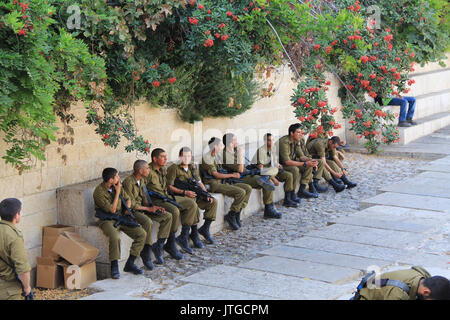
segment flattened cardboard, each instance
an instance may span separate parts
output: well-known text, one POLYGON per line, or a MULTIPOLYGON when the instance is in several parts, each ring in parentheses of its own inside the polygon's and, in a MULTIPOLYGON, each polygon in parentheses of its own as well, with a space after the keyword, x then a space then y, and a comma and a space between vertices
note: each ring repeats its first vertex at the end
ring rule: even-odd
POLYGON ((52 251, 52 249, 60 233, 66 231, 75 232, 74 227, 57 224, 58 225, 53 225, 47 226, 43 228, 42 254, 42 257, 51 257, 55 261, 59 260, 60 256, 52 251))
POLYGON ((83 239, 79 234, 73 232, 63 231, 58 237, 52 249, 53 252, 59 255, 69 262, 74 265, 81 266, 86 263, 95 260, 99 253, 99 250, 83 239))
POLYGON ((55 263, 52 257, 36 257, 37 261, 37 272, 36 287, 46 288, 51 289, 57 288, 64 285, 63 268, 55 263))
POLYGON ((97 281, 96 268, 96 264, 94 260, 90 262, 83 265, 84 266, 71 265, 66 262, 59 263, 63 268, 64 278, 64 282, 65 288, 72 290, 75 289, 83 289, 89 286, 93 282, 97 281))

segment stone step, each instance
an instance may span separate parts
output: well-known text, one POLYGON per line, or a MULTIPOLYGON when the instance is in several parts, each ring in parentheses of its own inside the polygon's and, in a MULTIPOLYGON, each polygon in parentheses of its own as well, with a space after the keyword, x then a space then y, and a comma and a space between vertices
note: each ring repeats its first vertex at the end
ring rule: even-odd
POLYGON ((399 145, 404 145, 409 143, 415 140, 430 134, 440 129, 450 125, 450 112, 443 112, 426 117, 419 120, 417 125, 409 127, 399 127, 400 139, 399 145))
POLYGON ((410 96, 417 96, 433 92, 437 92, 445 90, 450 88, 450 81, 447 80, 450 79, 450 68, 444 68, 436 70, 422 73, 414 74, 410 77, 416 81, 411 87, 411 91, 407 94, 410 96))

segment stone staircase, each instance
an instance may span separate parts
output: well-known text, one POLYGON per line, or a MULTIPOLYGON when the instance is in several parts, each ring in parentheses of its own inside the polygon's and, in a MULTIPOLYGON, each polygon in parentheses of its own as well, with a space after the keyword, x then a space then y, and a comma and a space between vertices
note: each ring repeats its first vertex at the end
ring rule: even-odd
MULTIPOLYGON (((450 68, 440 68, 436 69, 412 74, 412 79, 416 80, 407 96, 412 96, 416 98, 416 106, 414 119, 419 125, 403 128, 399 127, 400 139, 399 145, 405 145, 419 138, 430 134, 446 126, 450 125, 450 68)), ((350 126, 346 124, 346 138, 349 143, 353 145, 364 145, 364 139, 357 139, 355 134, 349 130, 350 126)), ((391 106, 383 108, 392 110, 394 114, 399 114, 400 110, 400 106, 391 106)), ((394 121, 398 123, 398 118, 394 121)))

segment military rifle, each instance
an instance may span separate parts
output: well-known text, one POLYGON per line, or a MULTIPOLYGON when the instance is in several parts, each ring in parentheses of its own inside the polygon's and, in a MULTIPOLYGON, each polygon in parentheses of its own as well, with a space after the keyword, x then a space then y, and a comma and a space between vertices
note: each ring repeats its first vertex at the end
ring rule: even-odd
POLYGON ((149 196, 154 198, 159 199, 165 202, 167 202, 171 204, 176 206, 177 208, 182 209, 182 206, 175 201, 174 199, 170 199, 170 198, 159 193, 154 191, 149 190, 148 192, 149 196))
POLYGON ((196 193, 197 197, 205 201, 209 201, 209 198, 213 198, 213 196, 209 193, 208 192, 203 190, 196 180, 192 179, 193 178, 184 181, 179 179, 180 178, 176 178, 174 182, 174 186, 179 189, 184 190, 188 190, 192 191, 196 193))

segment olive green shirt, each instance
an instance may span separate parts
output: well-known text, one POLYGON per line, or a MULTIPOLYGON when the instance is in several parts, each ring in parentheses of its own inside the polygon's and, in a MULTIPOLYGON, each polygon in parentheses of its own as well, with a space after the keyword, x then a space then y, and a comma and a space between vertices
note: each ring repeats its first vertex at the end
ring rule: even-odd
MULTIPOLYGON (((200 165, 200 170, 203 174, 207 174, 208 175, 213 176, 213 172, 218 172, 217 168, 221 165, 218 165, 217 157, 211 155, 211 152, 207 152, 207 153, 203 155, 202 163, 200 165)), ((202 175, 202 179, 205 184, 220 183, 220 179, 208 179, 203 177, 202 175)))
POLYGON ((279 155, 280 163, 285 166, 285 162, 290 160, 295 161, 300 161, 300 157, 304 156, 301 150, 300 142, 294 141, 290 141, 290 139, 289 135, 286 135, 279 139, 277 145, 278 143, 279 155))
POLYGON ((145 183, 144 178, 140 180, 139 185, 138 182, 133 174, 124 179, 123 183, 123 187, 125 191, 129 196, 131 201, 131 204, 130 208, 134 210, 139 206, 148 206, 148 202, 145 195, 142 187, 144 183, 145 183))
POLYGON ((30 271, 31 269, 26 252, 22 232, 12 223, 1 219, 0 224, 0 280, 9 281, 15 281, 15 276, 14 271, 11 267, 15 268, 17 274, 22 274, 30 271))
POLYGON ((176 177, 182 181, 186 181, 190 179, 194 179, 198 181, 200 179, 200 175, 198 170, 195 164, 189 164, 187 170, 180 165, 182 164, 178 164, 174 163, 168 168, 167 173, 167 181, 168 185, 173 185, 175 181, 176 177), (195 177, 193 175, 194 173, 195 177))
MULTIPOLYGON (((107 213, 111 213, 111 209, 114 201, 115 193, 115 188, 113 187, 109 191, 105 182, 103 182, 96 187, 93 194, 95 209, 100 209, 107 213)), ((120 194, 124 199, 125 201, 129 201, 129 197, 122 186, 120 194)), ((116 210, 116 213, 121 213, 123 208, 122 207, 122 202, 119 197, 116 210)))
POLYGON ((165 167, 159 168, 161 169, 156 169, 156 165, 153 162, 149 164, 150 169, 150 173, 148 177, 144 178, 144 180, 149 191, 153 191, 161 194, 167 197, 168 196, 167 186, 168 188, 166 176, 167 175, 167 171, 165 167))
POLYGON ((263 165, 264 168, 277 167, 278 163, 278 159, 277 152, 272 149, 274 149, 273 147, 270 151, 267 149, 267 145, 264 145, 258 149, 253 158, 252 160, 252 164, 263 165))
POLYGON ((239 170, 239 166, 237 157, 237 153, 236 149, 233 153, 228 151, 229 150, 225 149, 223 151, 223 162, 222 167, 228 171, 229 173, 238 172, 239 170))
POLYGON ((333 159, 336 155, 336 151, 334 148, 333 150, 329 149, 328 144, 328 139, 326 138, 318 138, 311 140, 307 145, 307 149, 308 149, 312 157, 319 158, 325 157, 328 159, 333 159))
POLYGON ((386 286, 379 288, 369 289, 364 287, 360 292, 362 299, 375 300, 416 300, 417 296, 417 291, 419 286, 419 282, 421 278, 427 278, 431 276, 427 270, 422 267, 418 266, 414 266, 410 269, 404 270, 400 270, 381 274, 381 279, 388 279, 401 281, 410 287, 409 296, 405 291, 398 287, 394 286, 386 286))

